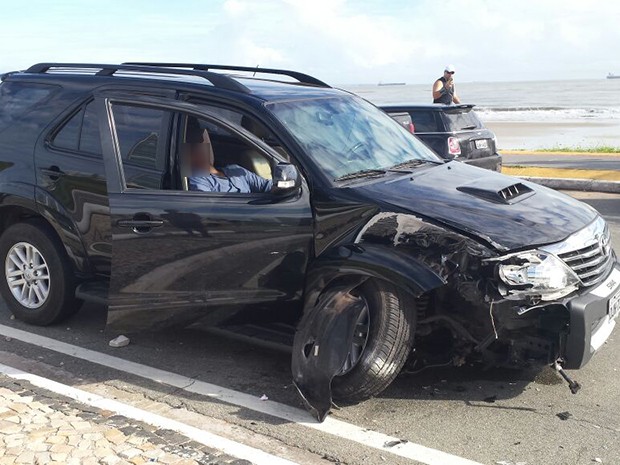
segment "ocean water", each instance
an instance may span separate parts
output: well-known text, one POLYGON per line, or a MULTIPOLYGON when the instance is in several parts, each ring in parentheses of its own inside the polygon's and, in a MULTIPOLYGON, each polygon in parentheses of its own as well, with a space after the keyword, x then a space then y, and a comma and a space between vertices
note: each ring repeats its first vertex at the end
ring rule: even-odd
MULTIPOLYGON (((471 82, 459 83, 456 78, 456 90, 462 102, 476 104, 476 110, 483 121, 530 122, 544 121, 561 123, 570 121, 607 120, 620 120, 620 79, 508 82, 471 82)), ((432 82, 427 84, 401 85, 346 85, 340 87, 358 94, 376 104, 407 103, 430 103, 432 82)))

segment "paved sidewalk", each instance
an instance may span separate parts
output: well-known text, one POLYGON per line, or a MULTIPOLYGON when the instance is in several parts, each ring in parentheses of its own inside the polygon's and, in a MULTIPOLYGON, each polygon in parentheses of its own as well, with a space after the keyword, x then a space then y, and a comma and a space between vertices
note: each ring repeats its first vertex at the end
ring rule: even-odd
POLYGON ((230 457, 208 448, 173 431, 161 429, 105 411, 85 405, 33 386, 27 382, 0 375, 0 464, 30 464, 138 465, 146 463, 189 465, 252 465, 248 461, 230 457))

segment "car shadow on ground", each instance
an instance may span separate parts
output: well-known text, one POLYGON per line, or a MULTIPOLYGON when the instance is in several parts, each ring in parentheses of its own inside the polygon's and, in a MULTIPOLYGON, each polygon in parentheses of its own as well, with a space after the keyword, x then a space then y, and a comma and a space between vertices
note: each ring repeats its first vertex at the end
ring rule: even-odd
POLYGON ((525 390, 529 388, 542 389, 542 385, 557 385, 565 383, 551 367, 535 367, 523 369, 489 368, 479 364, 473 364, 460 367, 452 367, 430 368, 419 373, 408 373, 405 369, 385 392, 379 396, 384 399, 409 399, 435 401, 460 401, 473 406, 489 406, 497 401, 516 398, 525 390))
MULTIPOLYGON (((105 307, 86 306, 76 315, 62 324, 46 328, 36 328, 8 318, 9 313, 5 306, 0 305, 0 323, 107 354, 251 395, 258 399, 265 395, 271 400, 300 408, 304 408, 291 379, 289 354, 217 335, 195 328, 125 334, 132 340, 128 347, 110 348, 107 342, 118 335, 105 330, 105 307)), ((533 384, 559 384, 563 381, 550 369, 509 370, 505 369, 486 369, 479 365, 467 365, 462 367, 430 368, 419 373, 409 373, 405 370, 376 400, 457 401, 476 407, 529 410, 527 408, 493 405, 496 401, 515 398, 533 384)), ((219 400, 108 368, 96 369, 64 354, 51 354, 45 357, 45 363, 58 366, 69 373, 78 373, 71 380, 74 385, 96 383, 105 383, 123 389, 123 384, 139 386, 145 396, 185 406, 190 405, 192 409, 207 412, 210 404, 219 400)), ((227 407, 229 413, 242 420, 279 424, 287 421, 239 407, 227 407)), ((348 408, 345 404, 339 405, 344 409, 348 408)))

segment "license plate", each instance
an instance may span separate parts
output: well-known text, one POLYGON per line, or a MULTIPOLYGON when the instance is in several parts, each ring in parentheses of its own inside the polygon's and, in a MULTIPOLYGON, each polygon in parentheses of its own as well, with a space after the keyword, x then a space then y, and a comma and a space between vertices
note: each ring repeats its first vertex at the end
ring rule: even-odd
POLYGON ((483 139, 479 140, 475 140, 475 145, 476 149, 487 149, 488 147, 488 142, 486 139, 483 139))
POLYGON ((620 311, 620 291, 619 289, 612 297, 609 302, 609 307, 608 312, 610 320, 611 320, 615 319, 620 311))

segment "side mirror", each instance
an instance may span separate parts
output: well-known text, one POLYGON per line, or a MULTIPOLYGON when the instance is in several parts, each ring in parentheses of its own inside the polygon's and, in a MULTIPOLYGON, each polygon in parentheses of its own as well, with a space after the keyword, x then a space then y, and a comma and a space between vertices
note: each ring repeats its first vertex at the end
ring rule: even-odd
POLYGON ((274 166, 272 176, 272 184, 273 182, 272 192, 279 195, 291 194, 299 190, 301 186, 301 178, 295 165, 281 162, 274 166))

